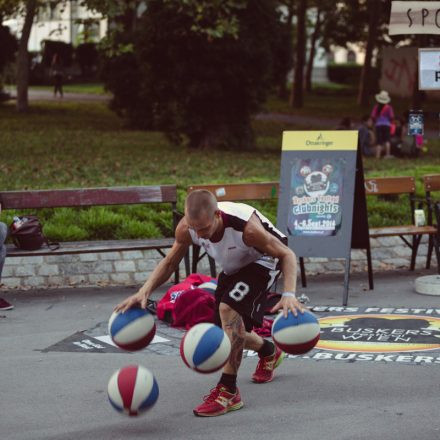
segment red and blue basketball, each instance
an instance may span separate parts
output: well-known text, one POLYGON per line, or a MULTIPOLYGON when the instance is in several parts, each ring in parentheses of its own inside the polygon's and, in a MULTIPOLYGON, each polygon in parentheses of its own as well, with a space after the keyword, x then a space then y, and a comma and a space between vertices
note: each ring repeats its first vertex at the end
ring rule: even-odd
POLYGON ((140 308, 131 308, 123 313, 114 311, 110 318, 108 326, 109 335, 115 344, 119 347, 125 350, 132 351, 140 350, 146 347, 153 339, 156 331, 156 327, 153 315, 147 310, 140 308))
POLYGON ((180 349, 180 354, 185 364, 191 369, 200 373, 211 373, 217 371, 222 368, 229 358, 231 349, 230 341, 227 335, 222 328, 210 323, 201 323, 196 325, 189 329, 181 340, 180 349))
POLYGON ((111 404, 117 411, 130 416, 136 416, 150 409, 157 401, 159 394, 159 388, 156 380, 151 371, 144 367, 137 365, 130 365, 116 371, 109 380, 108 387, 108 397, 111 404))
POLYGON ((272 328, 272 337, 277 346, 287 353, 292 354, 303 354, 311 350, 317 343, 320 337, 320 327, 317 317, 311 312, 305 309, 304 313, 298 312, 296 317, 290 310, 286 319, 281 312, 274 321, 272 328))

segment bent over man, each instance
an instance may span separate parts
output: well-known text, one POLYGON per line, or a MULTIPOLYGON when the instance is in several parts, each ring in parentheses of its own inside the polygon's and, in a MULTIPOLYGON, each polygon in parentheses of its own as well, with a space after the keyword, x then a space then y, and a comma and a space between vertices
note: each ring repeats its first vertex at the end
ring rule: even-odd
POLYGON ((282 272, 284 280, 284 292, 279 302, 273 307, 272 312, 281 309, 286 316, 289 309, 296 315, 298 311, 303 312, 302 306, 295 297, 297 268, 295 255, 286 244, 287 238, 273 226, 271 222, 258 211, 250 206, 242 203, 218 202, 211 192, 204 190, 195 190, 188 195, 185 205, 185 215, 176 228, 174 245, 166 257, 158 265, 138 292, 120 303, 115 309, 124 311, 131 307, 139 304, 145 309, 149 295, 173 274, 191 244, 200 245, 221 267, 216 294, 216 323, 224 329, 231 341, 231 353, 218 384, 194 411, 196 416, 217 416, 244 407, 236 382, 238 370, 242 359, 243 349, 250 349, 258 352, 259 362, 251 380, 257 383, 264 383, 273 380, 274 370, 283 360, 284 353, 268 340, 264 339, 252 331, 253 326, 261 326, 264 314, 264 304, 268 290, 282 272))

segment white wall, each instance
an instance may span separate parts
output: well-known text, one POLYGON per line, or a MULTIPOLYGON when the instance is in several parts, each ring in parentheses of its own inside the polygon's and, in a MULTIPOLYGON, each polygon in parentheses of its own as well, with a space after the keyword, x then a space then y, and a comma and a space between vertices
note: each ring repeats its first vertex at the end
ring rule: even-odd
MULTIPOLYGON (((68 2, 65 6, 59 5, 51 12, 48 10, 40 11, 34 21, 31 31, 28 46, 29 51, 41 51, 41 42, 46 39, 61 41, 68 43, 77 44, 81 41, 81 35, 85 26, 74 22, 78 18, 82 19, 91 18, 95 18, 99 22, 97 34, 92 40, 97 42, 106 35, 107 29, 107 21, 101 18, 101 15, 88 10, 84 7, 78 5, 77 2, 68 2)), ((9 27, 14 34, 19 38, 23 24, 23 17, 19 16, 2 23, 9 27)))

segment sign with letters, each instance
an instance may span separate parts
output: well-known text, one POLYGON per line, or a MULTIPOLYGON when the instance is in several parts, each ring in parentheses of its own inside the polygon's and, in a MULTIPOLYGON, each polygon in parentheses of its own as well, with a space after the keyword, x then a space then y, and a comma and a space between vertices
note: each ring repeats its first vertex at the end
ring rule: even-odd
POLYGON ((419 90, 440 90, 440 48, 419 48, 418 55, 419 53, 419 90))
POLYGON ((392 5, 391 10, 389 26, 389 35, 408 34, 440 34, 440 2, 436 1, 392 1, 392 5))
POLYGON ((355 193, 357 187, 358 201, 365 198, 361 158, 358 152, 358 131, 288 131, 283 134, 280 188, 277 218, 277 228, 287 235, 289 245, 299 257, 309 257, 346 258, 346 278, 343 303, 346 303, 348 296, 348 278, 350 262, 350 253, 352 248, 365 248, 369 247, 366 207, 365 203, 359 207, 356 214, 362 217, 357 227, 356 234, 353 234, 353 224, 355 193), (362 175, 361 180, 355 178, 358 169, 362 175))

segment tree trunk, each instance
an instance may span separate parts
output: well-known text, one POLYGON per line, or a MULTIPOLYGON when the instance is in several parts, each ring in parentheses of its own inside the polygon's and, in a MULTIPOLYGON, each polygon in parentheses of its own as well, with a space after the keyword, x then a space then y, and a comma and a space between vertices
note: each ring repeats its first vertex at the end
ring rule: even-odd
POLYGON ((313 33, 311 37, 311 43, 308 61, 307 62, 306 73, 305 84, 305 88, 306 92, 311 92, 312 88, 312 81, 313 63, 316 51, 316 44, 318 37, 321 25, 321 12, 319 6, 317 9, 317 15, 314 29, 313 33))
MULTIPOLYGON (((288 96, 287 81, 288 72, 287 70, 280 80, 278 88, 278 97, 283 100, 287 100, 288 96)), ((293 35, 292 28, 292 20, 294 13, 294 6, 292 1, 288 8, 288 15, 287 19, 286 26, 288 30, 287 34, 290 41, 286 41, 286 44, 292 45, 292 39, 293 35)))
POLYGON ((299 0, 297 15, 297 42, 295 64, 295 71, 294 84, 292 89, 292 93, 290 101, 292 107, 297 108, 301 108, 303 105, 303 90, 304 74, 305 54, 306 36, 305 27, 307 4, 307 0, 299 0))
POLYGON ((28 0, 26 3, 25 18, 19 42, 17 62, 17 109, 20 113, 28 110, 28 95, 29 73, 29 65, 28 42, 34 18, 36 12, 37 0, 28 0))
POLYGON ((376 45, 378 28, 379 16, 380 1, 376 0, 369 0, 367 4, 369 15, 368 36, 364 64, 362 69, 357 102, 360 106, 367 106, 368 104, 369 93, 371 92, 371 79, 372 65, 371 67, 373 51, 376 45))

